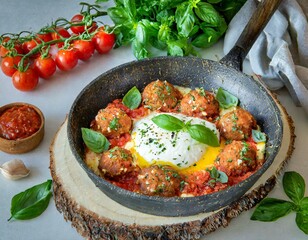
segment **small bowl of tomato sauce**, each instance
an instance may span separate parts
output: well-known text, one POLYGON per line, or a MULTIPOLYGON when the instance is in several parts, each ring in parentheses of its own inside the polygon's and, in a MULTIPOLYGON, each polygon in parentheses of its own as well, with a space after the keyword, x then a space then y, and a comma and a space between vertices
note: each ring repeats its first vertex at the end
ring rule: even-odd
POLYGON ((0 107, 0 150, 8 153, 15 154, 19 154, 31 151, 39 145, 42 140, 44 136, 44 129, 45 121, 44 116, 40 109, 33 105, 27 103, 19 102, 11 103, 0 107))

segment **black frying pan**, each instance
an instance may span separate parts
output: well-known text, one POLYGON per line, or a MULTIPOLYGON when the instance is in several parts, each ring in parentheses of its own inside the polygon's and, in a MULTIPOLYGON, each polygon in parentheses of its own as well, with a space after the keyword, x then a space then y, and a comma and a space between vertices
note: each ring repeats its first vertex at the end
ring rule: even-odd
POLYGON ((247 192, 272 163, 280 147, 283 132, 280 112, 274 100, 267 90, 258 82, 239 71, 244 58, 257 37, 280 2, 280 0, 268 0, 261 3, 234 48, 219 62, 212 61, 194 57, 162 57, 131 62, 117 67, 102 74, 83 89, 74 102, 71 108, 68 119, 68 136, 71 149, 75 158, 98 188, 111 198, 123 205, 138 211, 161 216, 186 216, 215 210, 225 206, 238 199, 247 192), (167 197, 147 196, 131 192, 118 187, 104 180, 87 167, 83 160, 84 148, 81 133, 81 127, 89 127, 91 121, 95 116, 99 109, 103 108, 114 99, 123 97, 126 92, 134 86, 141 90, 149 83, 157 79, 166 80, 170 83, 190 88, 201 87, 207 90, 218 89, 220 86, 240 98, 240 106, 252 113, 268 137, 268 142, 266 148, 266 162, 257 172, 244 181, 225 190, 201 196, 184 198, 178 197, 167 197))

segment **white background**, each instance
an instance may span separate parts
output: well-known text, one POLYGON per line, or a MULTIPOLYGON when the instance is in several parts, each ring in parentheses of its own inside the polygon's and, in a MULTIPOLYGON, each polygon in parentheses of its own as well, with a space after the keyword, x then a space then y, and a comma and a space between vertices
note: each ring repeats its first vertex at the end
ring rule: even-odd
MULTIPOLYGON (((49 147, 53 137, 68 113, 71 105, 78 93, 91 81, 103 72, 128 61, 135 60, 130 49, 124 47, 113 51, 106 55, 96 55, 85 63, 81 62, 74 70, 67 72, 58 72, 48 81, 41 80, 37 89, 32 92, 20 92, 13 87, 10 78, 0 72, 0 105, 21 101, 33 104, 39 107, 45 115, 46 121, 45 137, 39 147, 29 153, 18 155, 12 155, 0 152, 0 164, 16 158, 23 160, 31 171, 30 177, 17 181, 9 181, 0 175, 0 240, 7 240, 74 240, 83 239, 62 216, 56 209, 52 198, 48 208, 42 215, 35 219, 27 221, 18 221, 6 222, 10 215, 10 206, 11 198, 16 194, 32 186, 43 182, 51 178, 49 168, 49 147)), ((68 0, 40 1, 36 0, 0 0, 0 34, 7 32, 19 32, 23 30, 37 31, 42 27, 59 17, 64 17, 69 19, 81 9, 77 1, 68 0)), ((249 240, 269 239, 273 240, 294 239, 300 240, 307 239, 307 235, 303 234, 297 227, 295 223, 295 214, 293 213, 273 223, 263 223, 249 220, 253 210, 242 214, 231 222, 227 228, 222 228, 207 236, 206 239, 213 240, 224 239, 249 240)), ((293 119, 296 127, 295 132, 297 136, 294 153, 291 160, 286 169, 288 171, 296 171, 304 176, 308 186, 308 160, 307 156, 308 130, 308 118, 301 108, 295 107, 286 91, 278 91, 278 97, 293 119)), ((201 52, 204 57, 217 60, 221 57, 222 41, 209 50, 201 52)), ((286 199, 280 181, 269 196, 286 199)), ((108 18, 101 18, 106 23, 111 23, 108 18)), ((308 189, 306 185, 306 195, 308 195, 308 189)))

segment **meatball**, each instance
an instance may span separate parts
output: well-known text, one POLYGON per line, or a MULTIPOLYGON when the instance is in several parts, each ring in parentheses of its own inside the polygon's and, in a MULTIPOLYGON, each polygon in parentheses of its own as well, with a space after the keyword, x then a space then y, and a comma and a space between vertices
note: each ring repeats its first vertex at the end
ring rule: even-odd
POLYGON ((99 162, 98 168, 102 171, 102 173, 107 175, 111 177, 119 176, 120 175, 131 172, 135 170, 135 167, 133 161, 133 157, 130 151, 126 149, 118 147, 114 147, 114 148, 104 152, 99 162))
POLYGON ((175 108, 182 97, 182 96, 179 90, 177 89, 171 84, 166 81, 164 81, 156 80, 147 85, 144 90, 142 94, 143 103, 152 110, 160 110, 164 112, 170 111, 170 110, 175 108))
POLYGON ((122 134, 127 133, 131 130, 132 125, 132 121, 130 117, 122 110, 118 108, 114 107, 107 107, 107 108, 99 110, 99 111, 95 118, 95 122, 97 130, 99 130, 104 136, 109 137, 118 137, 122 134))
POLYGON ((143 194, 152 196, 156 195, 160 196, 169 197, 178 195, 178 193, 182 179, 175 169, 169 166, 155 165, 150 166, 150 167, 142 169, 138 176, 138 182, 140 185, 140 190, 143 194))
POLYGON ((254 118, 248 111, 243 109, 239 107, 236 108, 236 109, 223 115, 219 120, 217 126, 220 132, 221 136, 222 136, 226 139, 231 140, 244 140, 251 136, 252 129, 255 129, 257 126, 256 120, 254 118))
POLYGON ((256 154, 257 156, 256 149, 251 145, 244 141, 232 141, 231 143, 225 146, 218 156, 215 162, 215 166, 220 170, 224 172, 229 176, 239 176, 244 174, 250 171, 255 169, 257 165, 256 154))
POLYGON ((219 115, 219 104, 214 95, 209 92, 204 90, 205 89, 200 88, 200 89, 191 90, 190 92, 184 95, 182 100, 181 101, 180 105, 181 113, 190 116, 211 120, 215 118, 219 115))

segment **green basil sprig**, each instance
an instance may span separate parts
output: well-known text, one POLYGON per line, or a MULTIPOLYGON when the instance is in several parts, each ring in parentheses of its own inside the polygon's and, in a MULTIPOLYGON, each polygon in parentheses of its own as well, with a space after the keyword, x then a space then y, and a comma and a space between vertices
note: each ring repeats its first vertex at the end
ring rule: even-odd
POLYGON ((251 220, 265 221, 266 222, 274 221, 288 214, 293 211, 297 212, 296 213, 296 223, 299 228, 306 234, 308 234, 308 197, 304 197, 305 191, 305 182, 302 176, 296 172, 292 171, 290 172, 286 172, 283 177, 283 187, 286 194, 292 201, 288 201, 274 198, 266 198, 262 200, 253 213, 251 217, 251 220))
POLYGON ((219 103, 220 107, 224 109, 229 109, 227 108, 233 107, 238 105, 238 98, 233 95, 227 91, 222 89, 220 86, 216 94, 216 98, 219 103))
POLYGON ((173 116, 166 114, 162 114, 152 118, 152 121, 158 126, 166 130, 171 131, 178 131, 184 128, 185 127, 185 123, 179 119, 173 116))
POLYGON ((32 187, 14 196, 11 201, 11 217, 7 220, 9 221, 12 219, 21 220, 25 220, 34 218, 40 215, 45 211, 48 206, 52 194, 51 190, 52 186, 52 180, 48 180, 41 184, 32 187))
POLYGON ((136 86, 135 86, 129 90, 124 96, 122 101, 124 105, 130 109, 134 109, 138 108, 140 104, 142 99, 140 91, 138 90, 136 86))
POLYGON ((254 130, 253 128, 252 133, 252 137, 253 139, 256 143, 261 142, 265 142, 266 140, 266 134, 258 130, 254 130))
POLYGON ((216 147, 220 146, 219 141, 216 134, 210 129, 200 124, 191 124, 191 121, 187 122, 186 124, 181 120, 173 116, 166 114, 161 114, 152 118, 152 121, 159 127, 169 131, 178 131, 182 130, 187 131, 193 139, 202 143, 206 144, 210 146, 216 147))
POLYGON ((210 169, 206 169, 210 174, 211 179, 209 180, 209 184, 212 185, 216 183, 216 182, 227 183, 228 181, 228 177, 225 172, 223 172, 219 170, 215 167, 214 167, 210 169))
POLYGON ((89 149, 96 153, 100 153, 109 149, 110 144, 107 138, 102 134, 98 132, 91 129, 85 128, 81 128, 82 133, 82 137, 84 142, 89 149))

